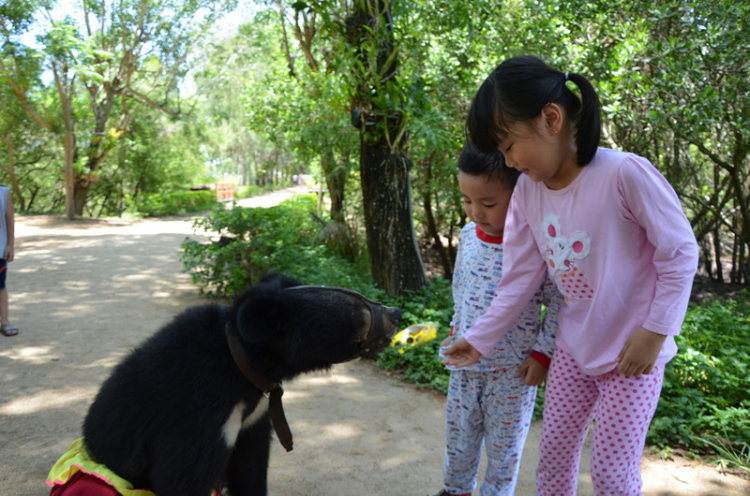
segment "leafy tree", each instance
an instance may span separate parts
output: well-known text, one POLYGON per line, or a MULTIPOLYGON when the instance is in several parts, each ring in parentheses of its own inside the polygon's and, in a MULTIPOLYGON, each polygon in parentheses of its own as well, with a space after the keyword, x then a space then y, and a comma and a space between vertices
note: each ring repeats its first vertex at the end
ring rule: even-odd
MULTIPOLYGON (((82 0, 80 6, 82 14, 77 23, 70 15, 58 21, 48 6, 40 3, 39 7, 52 26, 39 38, 45 48, 44 54, 58 94, 58 103, 62 112, 62 129, 56 129, 31 105, 21 81, 25 78, 16 51, 6 51, 8 62, 3 61, 0 69, 30 115, 45 129, 62 134, 64 139, 65 159, 66 210, 69 219, 82 214, 92 183, 98 179, 97 172, 138 114, 150 108, 175 115, 181 114, 181 101, 178 83, 188 67, 191 50, 222 10, 233 5, 233 0, 198 0, 186 3, 173 0, 156 4, 145 0, 98 2, 82 0), (75 107, 77 91, 85 92, 88 102, 88 110, 75 107), (76 127, 88 129, 82 136, 76 127)), ((4 32, 7 42, 15 46, 19 43, 12 39, 12 32, 8 28, 4 32)))
POLYGON ((728 232, 734 239, 732 250, 733 266, 731 276, 733 282, 750 283, 750 130, 750 63, 744 55, 744 50, 750 43, 750 5, 746 2, 689 2, 673 0, 662 2, 649 11, 650 39, 640 61, 649 84, 653 89, 652 107, 649 121, 662 125, 671 132, 657 149, 664 168, 677 185, 689 184, 683 195, 693 213, 691 220, 699 240, 705 241, 706 234, 713 233, 714 261, 718 279, 723 280, 721 260, 723 253, 721 245, 722 231, 728 232))
POLYGON ((247 88, 253 88, 259 95, 264 91, 274 91, 274 85, 263 76, 274 63, 267 41, 275 36, 264 23, 256 18, 238 28, 237 32, 216 32, 210 42, 203 47, 194 76, 197 105, 191 117, 194 132, 202 144, 202 152, 212 171, 219 175, 232 175, 240 178, 240 184, 252 184, 265 182, 266 176, 264 170, 272 163, 284 164, 293 157, 284 152, 269 138, 268 131, 274 126, 264 122, 260 127, 263 133, 257 132, 252 123, 253 103, 247 105, 246 100, 255 101, 255 94, 249 98, 247 88))
POLYGON ((360 132, 360 174, 362 187, 364 212, 371 271, 376 284, 392 297, 406 290, 418 290, 427 282, 413 227, 411 190, 409 174, 413 164, 407 153, 409 138, 403 112, 406 96, 405 91, 409 84, 401 78, 398 42, 394 35, 394 3, 389 0, 364 0, 355 2, 350 16, 346 20, 346 46, 354 56, 351 64, 353 120, 360 132))
MULTIPOLYGON (((27 197, 28 193, 34 194, 33 180, 29 177, 29 172, 35 168, 40 169, 45 166, 41 165, 48 159, 50 143, 49 136, 35 125, 11 86, 3 84, 0 88, 0 145, 0 170, 6 176, 15 197, 15 205, 19 212, 24 212, 34 200, 27 197)), ((40 76, 41 70, 37 60, 31 57, 23 58, 26 65, 24 70, 25 78, 21 83, 26 87, 41 87, 40 76)), ((37 93, 33 96, 42 101, 44 94, 37 93)), ((50 177, 55 175, 48 172, 50 177)))
POLYGON ((275 91, 248 86, 248 107, 254 126, 272 123, 274 140, 291 149, 302 164, 316 163, 319 167, 331 200, 331 216, 335 223, 343 224, 347 178, 353 168, 352 157, 357 155, 357 139, 349 126, 347 82, 333 70, 331 52, 335 46, 335 39, 321 39, 316 24, 319 15, 317 11, 303 2, 295 2, 288 6, 277 0, 262 19, 269 24, 273 24, 276 35, 281 41, 273 68, 274 74, 266 73, 267 81, 276 80, 275 91), (304 116, 304 125, 300 125, 299 116, 304 116))
POLYGON ((723 282, 723 262, 727 237, 732 262, 731 281, 750 283, 750 247, 748 234, 750 227, 750 138, 747 131, 750 118, 750 65, 740 51, 750 43, 748 20, 750 4, 727 0, 717 2, 670 0, 654 3, 630 0, 619 0, 616 4, 600 2, 576 2, 580 7, 565 12, 586 12, 585 16, 567 16, 574 28, 573 39, 582 40, 585 32, 594 33, 602 43, 586 42, 576 49, 576 59, 600 84, 607 126, 605 134, 610 145, 647 156, 674 186, 686 209, 703 252, 703 265, 707 274, 723 282))
POLYGON ((461 227, 467 222, 458 190, 456 161, 464 143, 464 122, 469 103, 480 82, 503 55, 498 39, 502 38, 504 24, 496 22, 503 12, 501 5, 493 2, 463 2, 447 0, 428 0, 414 4, 400 24, 404 51, 411 56, 404 58, 403 71, 413 75, 408 94, 408 119, 411 138, 409 153, 416 167, 414 185, 422 214, 417 217, 423 220, 419 226, 423 245, 438 252, 444 277, 451 278, 456 252, 454 242, 461 227))

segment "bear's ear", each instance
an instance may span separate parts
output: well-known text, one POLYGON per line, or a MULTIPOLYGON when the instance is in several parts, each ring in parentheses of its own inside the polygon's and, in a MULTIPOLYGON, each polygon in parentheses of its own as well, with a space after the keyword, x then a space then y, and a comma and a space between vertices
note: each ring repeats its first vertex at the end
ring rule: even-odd
POLYGON ((269 272, 261 278, 255 287, 256 288, 262 287, 267 290, 277 290, 300 285, 302 284, 291 277, 275 272, 269 272))
POLYGON ((255 295, 240 303, 237 311, 235 324, 239 333, 248 344, 253 342, 264 341, 271 336, 278 338, 279 329, 286 329, 286 321, 291 314, 291 310, 287 302, 282 298, 278 292, 273 292, 269 294, 255 295))

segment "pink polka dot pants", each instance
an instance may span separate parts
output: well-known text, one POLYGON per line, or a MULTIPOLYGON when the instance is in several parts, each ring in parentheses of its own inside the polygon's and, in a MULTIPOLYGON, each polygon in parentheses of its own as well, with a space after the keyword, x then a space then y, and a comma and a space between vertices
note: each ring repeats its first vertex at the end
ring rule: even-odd
POLYGON ((595 418, 591 454, 591 476, 596 496, 632 496, 641 495, 640 461, 648 428, 658 403, 664 375, 664 366, 654 367, 651 374, 638 377, 627 377, 614 370, 599 376, 593 376, 583 373, 569 354, 557 347, 552 360, 545 393, 544 416, 536 483, 538 496, 576 496, 576 491, 581 452, 590 424, 595 418))

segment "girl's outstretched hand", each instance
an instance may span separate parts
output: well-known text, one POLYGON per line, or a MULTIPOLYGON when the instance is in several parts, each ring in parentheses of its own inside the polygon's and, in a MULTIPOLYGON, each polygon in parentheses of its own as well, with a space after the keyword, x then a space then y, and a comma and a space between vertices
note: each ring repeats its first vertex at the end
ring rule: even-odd
POLYGON ((642 327, 638 329, 628 338, 616 359, 618 363, 617 370, 625 376, 639 376, 643 374, 650 374, 661 350, 663 344, 666 338, 666 335, 657 334, 642 327))
POLYGON ((452 365, 459 368, 468 366, 478 362, 481 357, 480 353, 462 337, 461 337, 447 350, 442 353, 448 357, 444 364, 447 365, 452 365))

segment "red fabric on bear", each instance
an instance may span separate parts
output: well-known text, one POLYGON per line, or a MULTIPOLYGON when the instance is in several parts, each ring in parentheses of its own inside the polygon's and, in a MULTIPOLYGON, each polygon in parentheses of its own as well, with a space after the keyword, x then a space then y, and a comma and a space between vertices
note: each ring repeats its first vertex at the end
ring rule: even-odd
POLYGON ((118 491, 104 481, 94 476, 78 470, 65 485, 56 485, 51 489, 50 496, 119 496, 118 491))

